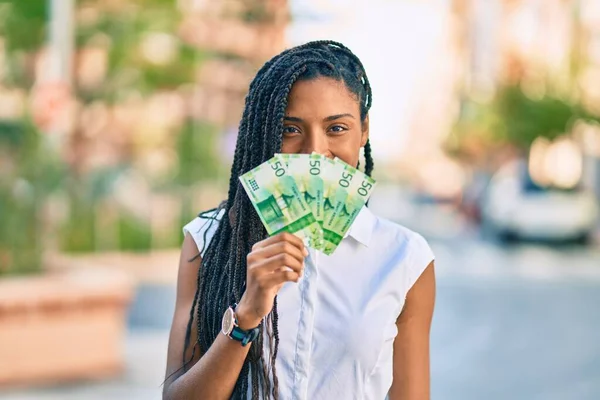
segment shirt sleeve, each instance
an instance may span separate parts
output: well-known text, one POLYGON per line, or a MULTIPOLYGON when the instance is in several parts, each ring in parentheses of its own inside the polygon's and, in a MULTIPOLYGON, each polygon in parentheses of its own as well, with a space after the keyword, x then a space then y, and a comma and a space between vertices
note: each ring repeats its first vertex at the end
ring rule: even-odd
POLYGON ((208 213, 198 217, 197 217, 183 227, 183 234, 189 233, 194 240, 201 255, 203 258, 210 241, 216 232, 219 223, 222 216, 222 212, 217 215, 214 213, 208 213))
POLYGON ((409 246, 410 246, 410 261, 408 275, 408 286, 407 290, 410 290, 423 272, 431 262, 435 259, 435 255, 426 240, 419 233, 413 233, 409 246))

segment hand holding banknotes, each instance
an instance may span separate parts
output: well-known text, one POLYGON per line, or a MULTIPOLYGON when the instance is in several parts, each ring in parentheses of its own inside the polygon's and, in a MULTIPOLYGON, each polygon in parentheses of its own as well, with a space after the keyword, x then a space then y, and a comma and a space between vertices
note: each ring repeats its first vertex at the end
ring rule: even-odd
POLYGON ((283 232, 256 243, 247 257, 247 266, 246 289, 236 310, 239 324, 242 329, 251 329, 258 326, 260 322, 272 309, 274 298, 285 282, 297 282, 302 275, 304 267, 304 259, 308 252, 300 238, 287 232, 283 232))
POLYGON ((304 258, 308 255, 305 244, 328 255, 333 254, 369 197, 375 185, 375 180, 339 159, 331 160, 319 154, 279 154, 240 177, 241 183, 253 204, 270 237, 255 244, 247 258, 247 273, 246 290, 238 306, 239 321, 241 328, 254 328, 272 309, 274 298, 284 283, 290 281, 297 282, 304 267, 304 258))
POLYGON ((283 231, 291 233, 304 240, 305 244, 329 256, 333 254, 349 230, 358 215, 367 202, 376 184, 374 179, 339 159, 330 159, 316 153, 311 154, 277 154, 271 159, 242 175, 240 180, 269 235, 275 235, 283 231))

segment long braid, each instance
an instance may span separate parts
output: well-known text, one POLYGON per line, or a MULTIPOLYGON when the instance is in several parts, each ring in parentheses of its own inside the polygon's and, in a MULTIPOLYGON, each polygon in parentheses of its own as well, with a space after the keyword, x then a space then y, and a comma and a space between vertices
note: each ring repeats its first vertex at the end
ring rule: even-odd
POLYGON ((370 142, 368 139, 364 147, 365 167, 365 174, 369 176, 371 176, 374 166, 373 157, 372 159, 370 142))
POLYGON ((273 352, 271 359, 271 368, 273 372, 273 391, 272 393, 275 400, 279 400, 279 387, 278 378, 276 372, 276 367, 275 363, 278 351, 279 343, 278 319, 277 302, 277 296, 275 296, 273 310, 273 335, 275 340, 273 352))
MULTIPOLYGON (((342 80, 359 101, 362 121, 366 118, 372 102, 371 89, 361 62, 349 49, 339 43, 326 41, 308 43, 285 51, 272 59, 261 68, 250 85, 240 125, 232 167, 227 200, 221 209, 225 213, 211 241, 205 250, 197 281, 197 294, 190 312, 190 320, 196 311, 198 336, 196 341, 202 355, 206 352, 219 333, 222 314, 229 305, 240 300, 245 287, 246 273, 246 257, 253 244, 265 238, 267 234, 257 214, 238 181, 239 176, 272 157, 274 153, 281 152, 283 124, 289 92, 296 81, 322 76, 342 80)), ((279 343, 277 300, 268 318, 263 320, 258 338, 251 347, 235 386, 232 398, 245 398, 250 390, 253 399, 272 397, 278 400, 279 386, 275 367, 279 343), (271 352, 270 368, 262 369, 265 364, 263 346, 267 338, 271 352), (271 386, 268 371, 272 371, 273 385, 271 386), (265 330, 274 333, 265 339, 265 330)), ((369 142, 365 146, 366 171, 369 175, 373 167, 369 142)), ((191 319, 186 334, 186 350, 191 326, 191 319)))

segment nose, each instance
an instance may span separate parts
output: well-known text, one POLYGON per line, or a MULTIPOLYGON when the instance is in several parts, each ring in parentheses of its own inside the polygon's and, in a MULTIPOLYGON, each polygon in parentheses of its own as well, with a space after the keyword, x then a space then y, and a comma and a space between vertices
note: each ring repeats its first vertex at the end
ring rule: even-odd
POLYGON ((326 155, 329 153, 329 149, 328 142, 326 134, 319 132, 310 132, 305 138, 303 149, 302 153, 310 154, 314 152, 324 155, 326 155))

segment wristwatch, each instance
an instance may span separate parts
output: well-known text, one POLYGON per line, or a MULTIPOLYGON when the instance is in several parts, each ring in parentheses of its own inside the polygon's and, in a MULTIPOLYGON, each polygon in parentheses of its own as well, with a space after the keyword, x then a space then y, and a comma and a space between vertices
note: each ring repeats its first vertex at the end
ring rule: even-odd
POLYGON ((241 342, 242 346, 245 346, 249 343, 253 341, 258 337, 259 331, 259 327, 254 328, 249 330, 245 330, 241 329, 238 325, 238 321, 235 313, 235 309, 237 305, 233 305, 228 308, 225 312, 223 316, 222 323, 222 333, 229 337, 231 339, 241 342))

